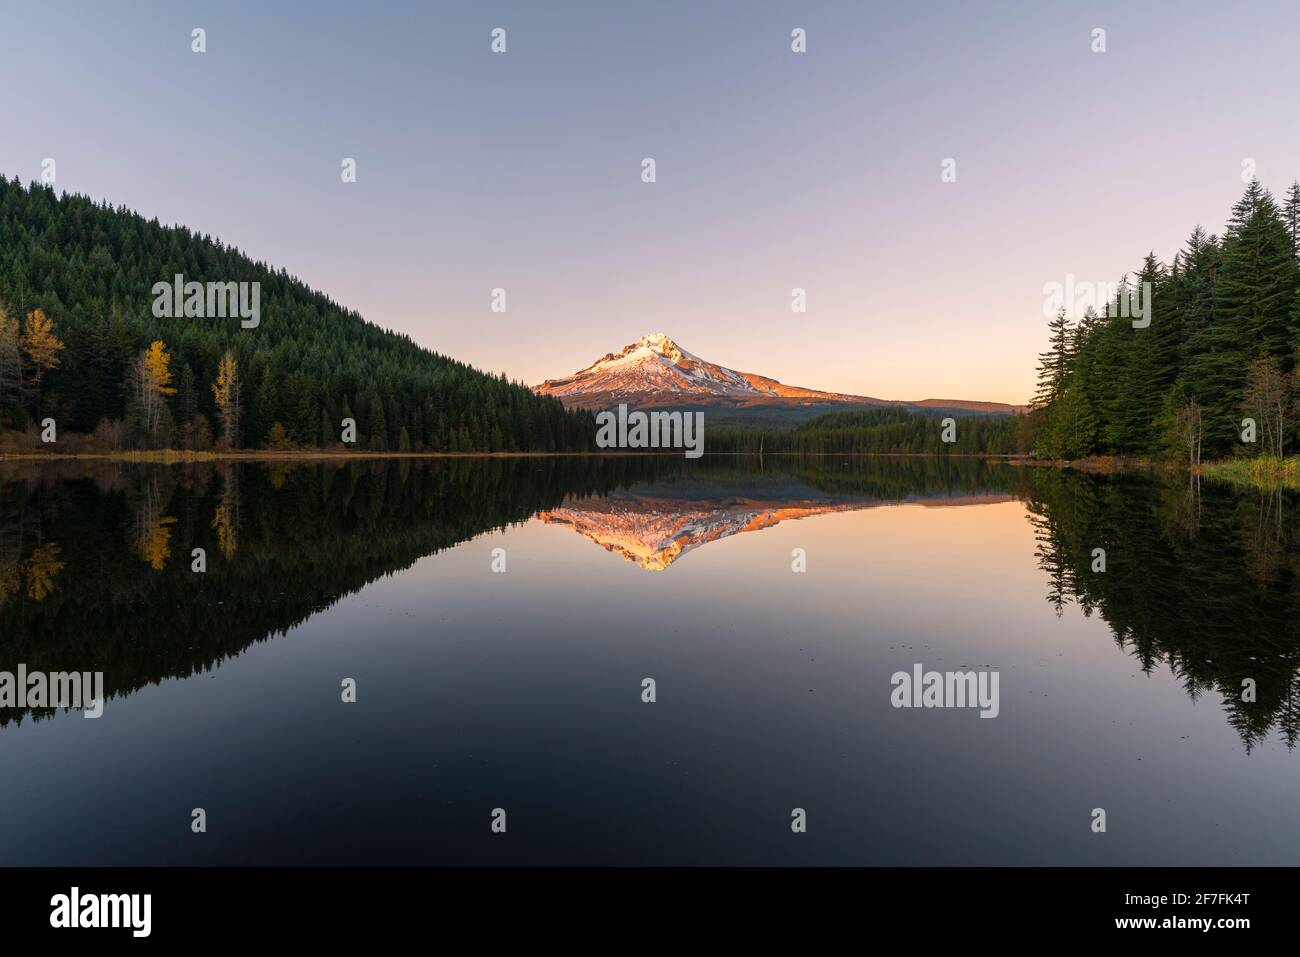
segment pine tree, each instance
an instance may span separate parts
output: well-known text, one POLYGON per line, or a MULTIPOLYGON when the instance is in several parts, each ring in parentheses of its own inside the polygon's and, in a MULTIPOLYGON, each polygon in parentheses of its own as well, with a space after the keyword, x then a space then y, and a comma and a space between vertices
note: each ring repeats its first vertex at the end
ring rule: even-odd
POLYGON ((188 363, 182 363, 180 371, 179 384, 177 394, 177 406, 181 423, 192 425, 197 413, 197 405, 198 401, 196 379, 193 369, 188 363))
POLYGON ((1258 179, 1254 178, 1247 184, 1247 188, 1240 199, 1234 205, 1230 213, 1225 238, 1230 238, 1239 234, 1245 226, 1265 202, 1272 202, 1271 196, 1264 188, 1258 179))
POLYGON ((1146 257, 1137 279, 1150 325, 1143 329, 1135 329, 1135 334, 1144 334, 1150 337, 1151 378, 1141 399, 1148 403, 1152 419, 1156 416, 1161 398, 1176 379, 1180 370, 1184 338, 1183 317, 1173 300, 1171 287, 1174 279, 1151 251, 1146 257))
POLYGON ((1295 180, 1289 189, 1284 206, 1283 218, 1290 237, 1293 256, 1300 258, 1300 180, 1295 180))
POLYGON ((22 372, 20 327, 17 317, 10 316, 3 303, 0 303, 0 405, 11 401, 22 405, 22 372))
POLYGON ((1177 314, 1183 340, 1179 365, 1185 371, 1192 357, 1208 348, 1205 337, 1212 318, 1213 290, 1221 263, 1221 249, 1216 236, 1207 236, 1201 226, 1196 226, 1181 254, 1181 268, 1170 285, 1170 308, 1177 314))
POLYGON ((280 420, 280 400, 277 379, 270 366, 265 367, 254 400, 253 406, 256 412, 256 419, 249 425, 253 426, 245 437, 250 441, 264 443, 269 440, 271 428, 280 420))
POLYGON ((1046 408, 1061 395, 1070 366, 1073 337, 1065 308, 1061 307, 1052 319, 1048 320, 1049 340, 1048 350, 1039 354, 1038 383, 1032 404, 1037 408, 1046 408))
POLYGON ((370 431, 370 447, 372 451, 386 451, 388 447, 387 432, 387 424, 384 406, 382 401, 377 392, 372 395, 368 418, 368 427, 370 431))
POLYGON ((335 445, 337 438, 329 412, 322 408, 317 439, 315 443, 319 448, 330 448, 335 445))
MULTIPOLYGON (((334 441, 341 441, 342 438, 343 422, 349 419, 356 423, 356 415, 352 410, 346 395, 343 400, 340 417, 340 423, 336 430, 333 423, 330 423, 330 433, 334 437, 334 441)), ((358 426, 357 431, 358 438, 364 435, 358 426)))
POLYGON ((1093 443, 1088 452, 1096 451, 1102 424, 1098 412, 1101 400, 1107 387, 1098 373, 1097 360, 1100 340, 1104 332, 1105 322, 1090 305, 1075 328, 1072 346, 1074 370, 1070 387, 1078 392, 1092 417, 1093 433, 1093 443))
POLYGON ((1106 379, 1110 386, 1100 404, 1105 421, 1102 431, 1108 444, 1121 454, 1144 453, 1153 447, 1163 391, 1178 372, 1179 328, 1166 306, 1165 297, 1167 276, 1152 252, 1145 259, 1135 285, 1130 285, 1126 276, 1120 283, 1116 298, 1109 309, 1106 330, 1110 347, 1105 354, 1109 362, 1106 379))
POLYGON ((1300 268, 1291 253, 1290 242, 1272 197, 1254 180, 1234 207, 1213 282, 1209 321, 1203 326, 1197 323, 1188 342, 1190 354, 1185 369, 1185 382, 1198 401, 1206 432, 1206 450, 1220 454, 1234 445, 1249 359, 1262 350, 1274 355, 1288 371, 1293 363, 1292 310, 1300 283, 1300 268))
POLYGON ((1293 254, 1291 241, 1272 196, 1255 181, 1234 210, 1234 217, 1224 252, 1224 260, 1214 299, 1216 317, 1243 324, 1253 351, 1266 351, 1281 359, 1287 372, 1294 364, 1290 317, 1300 279, 1300 267, 1293 254))
POLYGON ((1072 381, 1047 411, 1047 420, 1038 441, 1037 454, 1052 458, 1076 459, 1087 455, 1095 448, 1097 424, 1091 407, 1083 391, 1072 381))

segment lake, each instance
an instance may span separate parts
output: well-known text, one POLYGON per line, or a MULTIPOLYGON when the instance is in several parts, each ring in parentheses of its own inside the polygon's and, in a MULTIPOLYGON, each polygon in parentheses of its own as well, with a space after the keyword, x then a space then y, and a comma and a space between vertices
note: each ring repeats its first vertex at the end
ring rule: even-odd
POLYGON ((395 459, 319 463, 149 466, 102 462, 0 463, 0 671, 102 671, 103 716, 19 704, 0 711, 0 864, 1296 864, 1300 857, 1296 793, 1300 793, 1299 503, 1287 493, 1244 493, 1183 478, 1109 477, 992 462, 914 458, 631 458, 395 459), (895 707, 895 674, 926 671, 997 674, 996 717, 972 707, 895 707))

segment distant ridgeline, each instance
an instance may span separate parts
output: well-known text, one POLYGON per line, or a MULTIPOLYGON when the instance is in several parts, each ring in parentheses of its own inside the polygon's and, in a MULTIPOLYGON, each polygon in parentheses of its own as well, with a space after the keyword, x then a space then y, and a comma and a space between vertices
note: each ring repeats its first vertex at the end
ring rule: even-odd
POLYGON ((1064 304, 1050 323, 1050 347, 1041 357, 1035 409, 1027 418, 1033 449, 1043 456, 1074 458, 1095 453, 1175 456, 1189 462, 1232 454, 1286 454, 1294 438, 1293 405, 1300 393, 1296 370, 1300 328, 1300 183, 1293 184, 1281 205, 1255 180, 1233 209, 1223 236, 1208 235, 1198 226, 1167 267, 1149 253, 1135 280, 1114 299, 1083 312, 1074 323, 1064 304))
POLYGON ((383 330, 289 276, 212 239, 75 195, 61 195, 35 183, 29 187, 0 178, 0 429, 21 432, 52 417, 58 427, 58 449, 69 449, 65 436, 95 432, 98 446, 207 449, 217 443, 248 448, 337 447, 344 419, 354 419, 357 449, 450 451, 579 450, 594 448, 594 426, 588 413, 564 411, 559 401, 422 348, 407 337, 383 330), (230 297, 215 297, 221 317, 195 318, 197 302, 175 302, 171 314, 158 316, 156 286, 179 277, 212 290, 229 287, 230 297))

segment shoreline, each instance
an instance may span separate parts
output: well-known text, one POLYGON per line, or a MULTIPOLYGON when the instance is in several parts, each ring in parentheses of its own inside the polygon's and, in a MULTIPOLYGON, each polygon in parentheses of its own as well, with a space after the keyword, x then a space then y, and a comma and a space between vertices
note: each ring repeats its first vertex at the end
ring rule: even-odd
MULTIPOLYGON (((105 452, 60 452, 0 451, 0 461, 49 462, 91 460, 162 464, 183 464, 195 462, 240 461, 295 461, 389 459, 595 457, 625 458, 635 456, 683 457, 682 450, 644 451, 636 450, 534 452, 394 452, 327 450, 234 450, 218 452, 167 449, 105 452)), ((894 453, 706 452, 703 457, 747 457, 760 459, 766 457, 839 458, 936 458, 991 459, 1010 461, 1030 460, 1030 456, 1021 454, 900 452, 894 453)))
POLYGON ((585 452, 398 452, 303 450, 282 451, 264 450, 238 450, 221 452, 177 450, 147 450, 123 452, 0 452, 0 461, 25 462, 98 461, 112 461, 145 464, 183 464, 201 462, 240 461, 261 461, 284 462, 315 460, 425 458, 498 458, 567 457, 606 454, 585 452))
POLYGON ((1248 487, 1263 491, 1278 491, 1282 489, 1300 490, 1300 454, 1282 458, 1267 456, 1250 459, 1231 459, 1202 463, 1194 472, 1211 480, 1239 487, 1248 487))
MULTIPOLYGON (((1021 467, 1069 469, 1095 475, 1171 473, 1188 474, 1231 485, 1266 490, 1285 488, 1300 490, 1300 456, 1215 460, 1196 465, 1139 457, 1111 456, 1091 456, 1080 459, 1040 459, 1024 453, 954 453, 904 452, 891 453, 705 452, 703 458, 830 458, 895 459, 940 458, 993 460, 1021 467)), ((682 457, 681 450, 645 451, 619 450, 536 452, 397 452, 329 450, 247 450, 201 451, 165 449, 99 452, 0 451, 0 463, 46 464, 75 461, 90 461, 171 465, 250 462, 279 463, 405 459, 484 459, 596 457, 601 458, 626 458, 632 456, 682 457)))
POLYGON ((1251 488, 1261 491, 1275 491, 1282 489, 1300 490, 1300 454, 1282 458, 1271 456, 1219 459, 1193 465, 1179 461, 1169 461, 1139 457, 1095 456, 1077 460, 1043 460, 1031 459, 1023 464, 1075 469, 1090 474, 1120 475, 1127 474, 1182 474, 1240 488, 1251 488))

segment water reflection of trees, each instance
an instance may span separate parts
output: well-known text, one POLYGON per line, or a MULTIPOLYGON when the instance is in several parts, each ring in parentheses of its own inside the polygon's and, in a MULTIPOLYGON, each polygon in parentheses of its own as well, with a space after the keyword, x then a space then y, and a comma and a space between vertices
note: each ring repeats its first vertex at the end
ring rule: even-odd
POLYGON ((1060 609, 1074 601, 1089 615, 1094 609, 1109 623, 1116 641, 1147 672, 1167 666, 1194 700, 1211 691, 1221 695, 1226 718, 1250 751, 1276 731, 1293 748, 1300 734, 1298 666, 1300 662, 1300 598, 1296 588, 1300 562, 1296 501, 1284 492, 1243 493, 1182 476, 1161 480, 1097 479, 1055 470, 1034 470, 1027 503, 1037 534, 1039 563, 1048 577, 1048 600, 1060 609), (1092 571, 1096 548, 1105 549, 1105 573, 1092 571), (1242 700, 1246 678, 1254 681, 1256 701, 1242 700))
MULTIPOLYGON (((681 467, 638 457, 607 461, 573 458, 481 460, 365 461, 291 466, 233 465, 134 466, 117 463, 62 463, 40 466, 0 463, 0 670, 103 670, 109 695, 208 670, 256 641, 282 633, 372 581, 482 533, 527 520, 537 509, 557 506, 566 494, 599 494, 642 481, 660 469, 681 467), (195 547, 207 551, 207 572, 199 575, 190 569, 195 547)), ((22 715, 7 708, 0 712, 0 726, 22 715)))
POLYGON ((1035 528, 1037 560, 1047 576, 1048 598, 1062 614, 1071 603, 1109 623, 1117 645, 1146 671, 1168 667, 1195 699, 1209 692, 1221 694, 1227 719, 1251 749, 1277 731, 1292 748, 1300 735, 1300 596, 1300 503, 1289 493, 1244 494, 1181 475, 1161 479, 1095 478, 1074 472, 954 459, 709 458, 693 463, 676 456, 599 459, 581 457, 338 462, 310 465, 138 465, 64 462, 39 467, 0 462, 0 669, 103 670, 110 695, 207 670, 257 641, 282 633, 368 583, 487 531, 508 527, 565 501, 653 484, 780 492, 792 484, 834 498, 885 500, 1007 493, 1023 498, 1035 528), (191 572, 191 551, 206 550, 207 574, 191 572), (1257 701, 1242 701, 1242 682, 1254 679, 1257 701), (1106 572, 1091 571, 1097 548, 1106 550, 1106 572))

